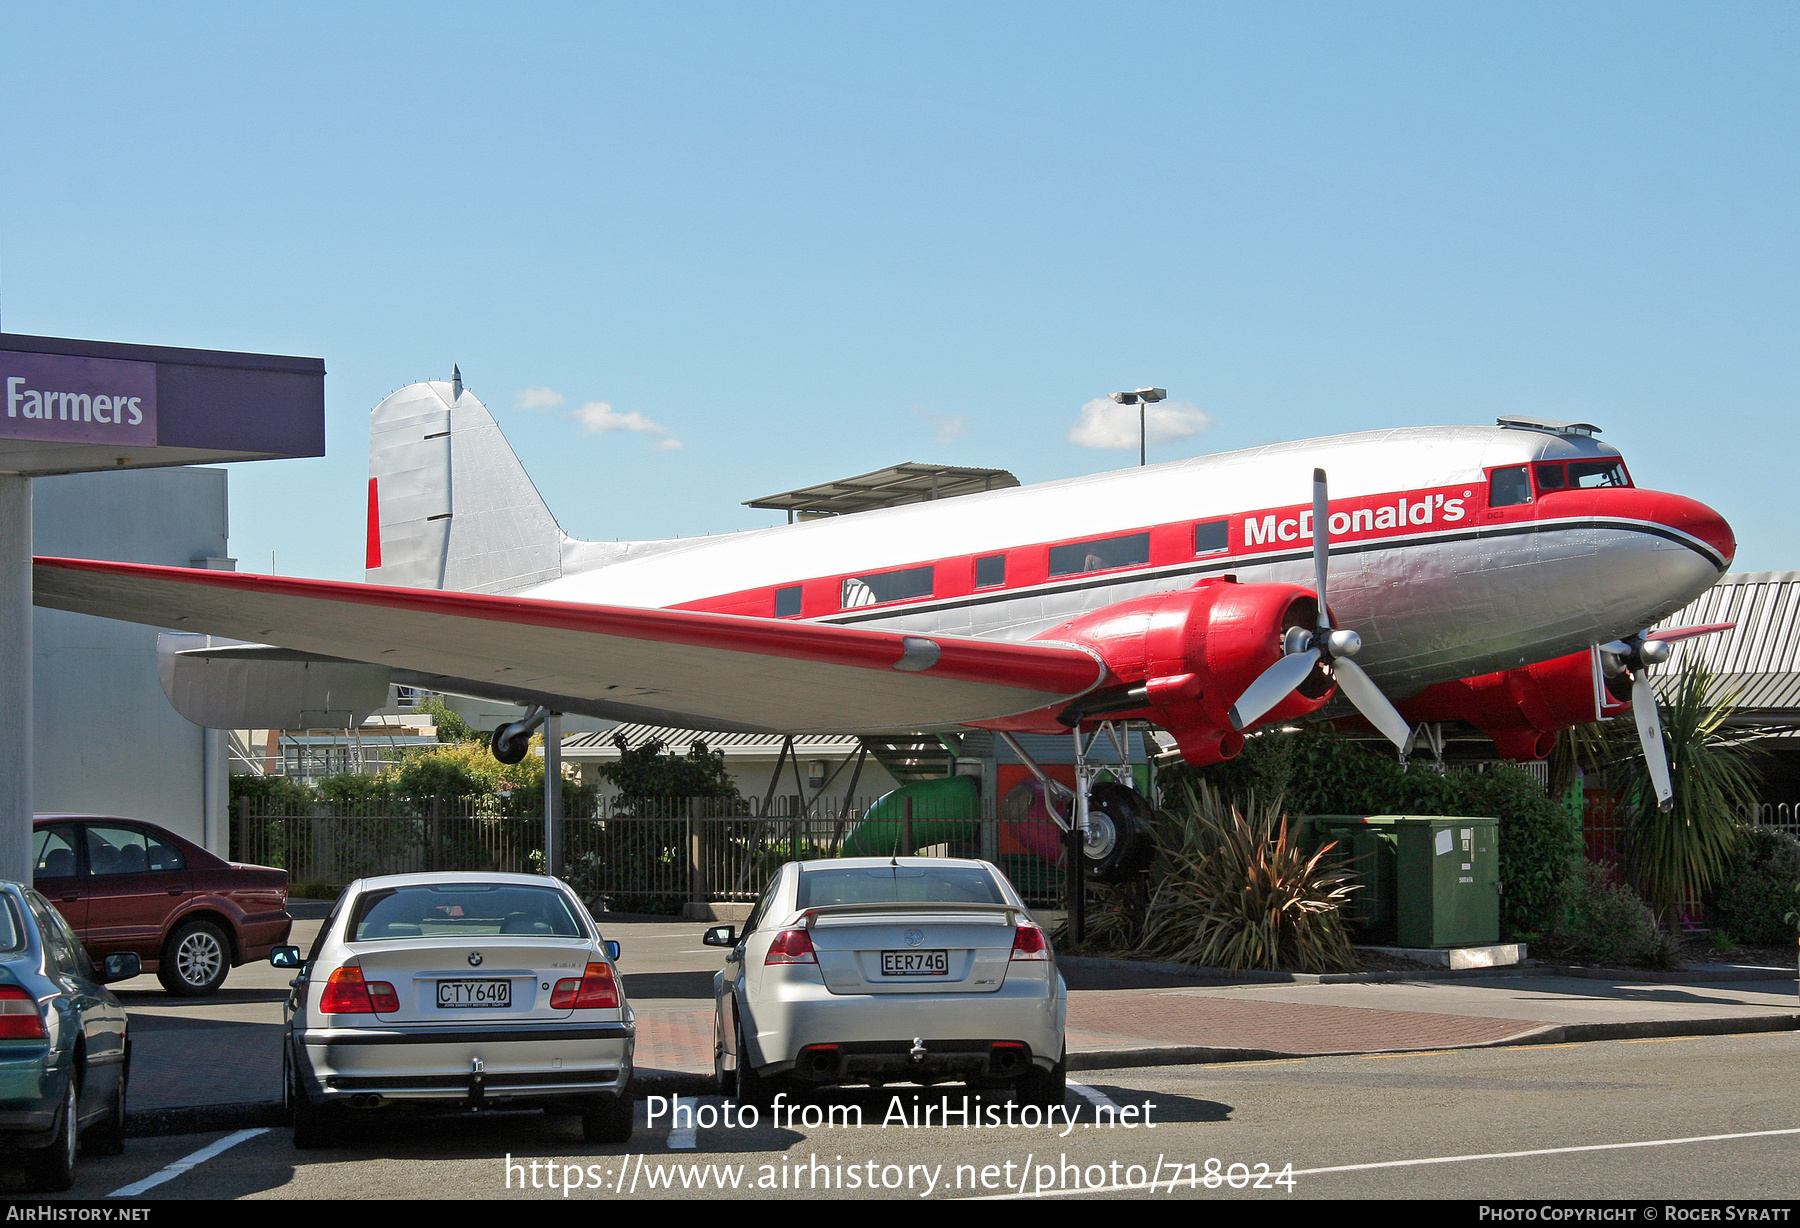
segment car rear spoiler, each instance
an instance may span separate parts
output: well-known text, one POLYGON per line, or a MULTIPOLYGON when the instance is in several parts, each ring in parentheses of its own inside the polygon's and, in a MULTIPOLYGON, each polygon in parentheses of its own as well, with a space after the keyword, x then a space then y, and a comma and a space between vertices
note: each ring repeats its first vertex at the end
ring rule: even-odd
POLYGON ((870 915, 890 914, 899 912, 918 913, 972 914, 1001 917, 1006 925, 1016 927, 1024 910, 1017 906, 1006 904, 935 902, 896 902, 851 904, 813 907, 803 910, 800 921, 809 933, 818 919, 870 915))

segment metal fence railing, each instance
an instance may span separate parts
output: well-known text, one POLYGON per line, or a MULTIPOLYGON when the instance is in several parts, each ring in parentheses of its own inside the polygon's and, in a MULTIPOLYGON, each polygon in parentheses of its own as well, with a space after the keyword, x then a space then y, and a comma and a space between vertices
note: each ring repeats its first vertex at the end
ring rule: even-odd
MULTIPOLYGON (((675 913, 687 902, 754 902, 778 867, 788 861, 852 856, 916 854, 987 858, 999 865, 1029 904, 1056 904, 1063 895, 1062 832, 1049 820, 997 821, 990 813, 934 813, 924 803, 871 821, 871 799, 806 806, 797 798, 776 797, 764 814, 756 804, 725 806, 716 799, 669 799, 627 806, 614 799, 600 799, 594 813, 562 819, 558 873, 592 903, 620 911, 675 913)), ((393 805, 352 807, 316 805, 285 812, 254 813, 243 798, 232 826, 233 858, 286 869, 294 886, 338 888, 361 877, 456 870, 543 873, 544 821, 540 815, 503 814, 460 799, 440 799, 397 814, 393 805)))

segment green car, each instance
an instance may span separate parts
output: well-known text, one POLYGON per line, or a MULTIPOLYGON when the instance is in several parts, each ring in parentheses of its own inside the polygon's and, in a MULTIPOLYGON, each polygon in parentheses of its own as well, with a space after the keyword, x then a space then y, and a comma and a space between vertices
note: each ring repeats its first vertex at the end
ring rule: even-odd
POLYGON ((37 892, 14 882, 0 882, 0 1152, 22 1161, 30 1184, 40 1191, 62 1191, 72 1186, 79 1143, 98 1153, 116 1153, 122 1146, 129 1059, 126 1010, 104 984, 139 975, 142 961, 134 952, 109 955, 98 972, 60 914, 37 892))

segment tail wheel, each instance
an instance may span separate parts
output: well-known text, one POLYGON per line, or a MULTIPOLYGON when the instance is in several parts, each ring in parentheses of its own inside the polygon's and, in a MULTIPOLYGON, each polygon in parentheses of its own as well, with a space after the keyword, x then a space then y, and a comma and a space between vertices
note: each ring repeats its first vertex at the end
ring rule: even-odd
POLYGON ((1127 881, 1147 870, 1155 854, 1151 808, 1147 799, 1134 789, 1112 781, 1103 781, 1093 785, 1088 798, 1089 825, 1083 848, 1087 877, 1093 881, 1111 883, 1127 881))

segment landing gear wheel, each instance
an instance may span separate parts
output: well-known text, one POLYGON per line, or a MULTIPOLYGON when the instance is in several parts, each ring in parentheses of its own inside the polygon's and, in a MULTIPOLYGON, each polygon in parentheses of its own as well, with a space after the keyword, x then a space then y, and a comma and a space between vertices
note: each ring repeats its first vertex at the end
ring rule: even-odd
POLYGON ((528 752, 530 743, 530 733, 515 733, 515 723, 502 723, 495 730, 490 741, 490 748, 494 758, 503 764, 513 765, 522 762, 528 752))
POLYGON ((120 1067, 118 1082, 106 1117, 88 1129, 82 1144, 88 1152, 95 1155, 120 1155, 124 1148, 124 1130, 130 1054, 127 1048, 124 1064, 120 1067))
POLYGON ((1014 1099, 1021 1105, 1035 1105, 1046 1108, 1060 1106, 1065 1102, 1067 1094, 1066 1053, 1050 1071, 1045 1071, 1034 1064, 1027 1073, 1019 1077, 1015 1085, 1014 1099))
POLYGON ((778 1077, 765 1077, 757 1073, 749 1060, 741 1016, 736 1025, 735 1099, 739 1105, 753 1105, 763 1109, 772 1105, 777 1092, 781 1089, 782 1080, 778 1077))
POLYGON ((1156 852, 1151 820, 1152 812, 1148 800, 1136 790, 1112 781, 1100 781, 1089 792, 1089 831, 1084 846, 1087 877, 1093 882, 1114 883, 1128 881, 1148 868, 1156 852))
POLYGON ((213 993, 223 984, 230 967, 231 945, 224 932, 213 922, 196 919, 183 924, 175 930, 163 948, 157 975, 165 990, 176 996, 201 996, 213 993))
POLYGON ((68 1190, 73 1184, 78 1141, 77 1134, 77 1089, 72 1072, 66 1087, 63 1105, 58 1116, 56 1132, 48 1146, 28 1152, 25 1161, 25 1174, 30 1187, 36 1192, 60 1192, 68 1190))
POLYGON ((622 1096, 605 1100, 584 1112, 581 1117, 584 1142, 591 1144, 617 1145, 629 1142, 633 1129, 633 1102, 628 1098, 622 1096))

